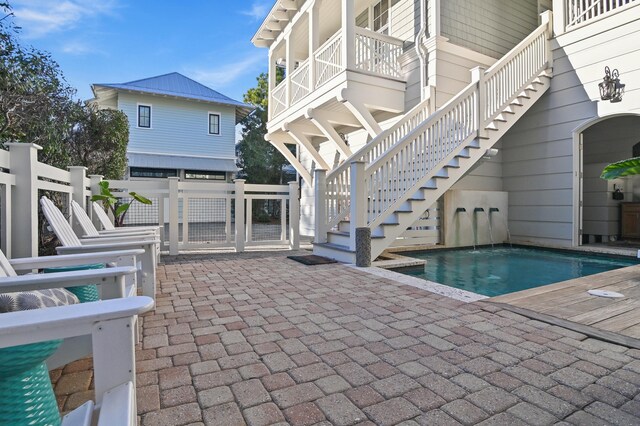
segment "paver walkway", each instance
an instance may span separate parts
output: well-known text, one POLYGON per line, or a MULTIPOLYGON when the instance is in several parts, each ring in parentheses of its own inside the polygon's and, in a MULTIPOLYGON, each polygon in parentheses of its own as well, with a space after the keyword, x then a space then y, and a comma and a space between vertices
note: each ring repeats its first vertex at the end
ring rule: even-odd
MULTIPOLYGON (((160 292, 155 313, 144 317, 142 349, 138 350, 138 405, 142 426, 201 424, 211 425, 330 424, 424 425, 453 424, 540 425, 549 424, 640 425, 640 351, 587 338, 583 335, 494 308, 488 303, 465 304, 340 265, 305 266, 286 259, 287 253, 166 257, 158 275, 160 292)), ((54 373, 60 403, 68 409, 79 403, 88 393, 61 392, 74 374, 86 382, 86 362, 80 361, 63 374, 54 373)))

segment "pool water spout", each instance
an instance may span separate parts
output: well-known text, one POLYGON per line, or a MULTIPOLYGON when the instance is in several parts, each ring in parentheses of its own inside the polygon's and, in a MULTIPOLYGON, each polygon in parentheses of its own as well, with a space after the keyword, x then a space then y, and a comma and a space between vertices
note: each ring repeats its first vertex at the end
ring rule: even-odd
POLYGON ((456 214, 459 213, 464 213, 465 215, 468 219, 470 223, 471 228, 473 232, 473 242, 472 242, 474 252, 476 249, 476 238, 477 240, 476 234, 476 230, 474 226, 473 221, 471 217, 464 207, 460 207, 456 209, 456 214))
MULTIPOLYGON (((504 225, 506 230, 508 243, 509 243, 510 247, 513 247, 512 244, 510 232, 508 225, 508 222, 506 216, 502 215, 504 225)), ((490 208, 489 211, 491 213, 500 213, 500 209, 493 207, 495 208, 490 208)))

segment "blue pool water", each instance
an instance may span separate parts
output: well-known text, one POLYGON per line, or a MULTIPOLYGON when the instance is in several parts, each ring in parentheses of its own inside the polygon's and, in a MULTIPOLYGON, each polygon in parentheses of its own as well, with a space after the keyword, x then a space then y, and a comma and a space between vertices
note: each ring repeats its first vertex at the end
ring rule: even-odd
POLYGON ((397 272, 421 278, 487 296, 495 296, 527 289, 638 264, 635 259, 629 258, 612 257, 582 253, 526 248, 495 247, 497 248, 487 248, 455 250, 431 250, 416 252, 402 253, 407 256, 427 260, 426 265, 399 269, 397 272))

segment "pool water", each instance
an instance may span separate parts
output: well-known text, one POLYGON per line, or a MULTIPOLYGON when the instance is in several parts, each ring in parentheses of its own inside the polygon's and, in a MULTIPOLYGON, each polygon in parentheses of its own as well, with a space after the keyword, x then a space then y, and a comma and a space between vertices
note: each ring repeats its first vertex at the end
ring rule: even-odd
POLYGON ((397 272, 487 296, 496 296, 621 268, 638 264, 638 261, 632 258, 612 257, 583 253, 527 248, 496 247, 488 248, 453 250, 432 250, 404 253, 408 257, 424 259, 428 262, 423 266, 398 269, 397 272))

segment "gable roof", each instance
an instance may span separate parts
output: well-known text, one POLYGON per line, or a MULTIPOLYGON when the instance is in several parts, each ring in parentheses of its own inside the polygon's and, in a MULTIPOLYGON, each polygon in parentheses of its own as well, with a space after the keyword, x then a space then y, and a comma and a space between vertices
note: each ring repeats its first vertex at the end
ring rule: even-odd
POLYGON ((154 95, 167 96, 233 106, 237 107, 236 112, 240 119, 249 114, 254 108, 251 106, 235 100, 224 95, 208 87, 177 72, 173 72, 166 74, 157 76, 123 83, 93 84, 92 89, 97 99, 98 97, 97 89, 103 88, 139 92, 154 95))

